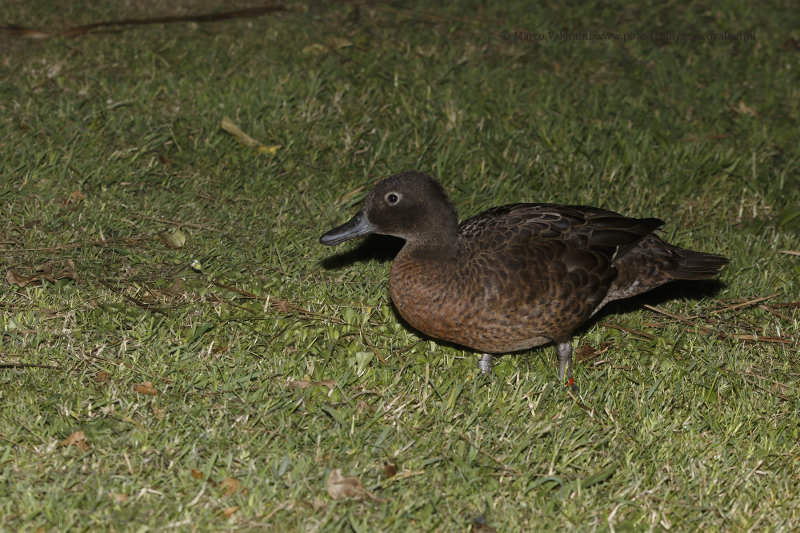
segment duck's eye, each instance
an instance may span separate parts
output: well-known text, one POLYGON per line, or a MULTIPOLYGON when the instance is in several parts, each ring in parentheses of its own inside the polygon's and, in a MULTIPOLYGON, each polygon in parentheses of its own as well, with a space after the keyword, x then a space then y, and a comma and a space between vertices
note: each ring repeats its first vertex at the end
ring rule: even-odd
POLYGON ((400 193, 392 192, 390 192, 386 194, 385 199, 386 203, 390 205, 395 205, 400 201, 401 197, 400 193))

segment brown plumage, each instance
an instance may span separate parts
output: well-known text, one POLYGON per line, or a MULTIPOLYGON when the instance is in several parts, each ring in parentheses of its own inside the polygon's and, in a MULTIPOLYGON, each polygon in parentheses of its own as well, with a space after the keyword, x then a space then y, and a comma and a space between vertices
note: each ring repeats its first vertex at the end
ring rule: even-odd
POLYGON ((595 207, 548 204, 514 204, 490 209, 458 224, 456 212, 442 187, 429 176, 409 171, 381 180, 365 199, 359 212, 349 222, 326 233, 320 240, 330 246, 369 233, 393 235, 407 241, 391 265, 389 294, 400 315, 413 327, 427 335, 484 352, 478 365, 485 374, 491 370, 492 355, 522 350, 552 342, 557 344, 560 380, 572 383, 572 340, 573 332, 608 302, 640 294, 675 279, 704 279, 712 277, 728 262, 725 257, 682 249, 667 243, 652 233, 664 223, 657 218, 635 219, 595 207))

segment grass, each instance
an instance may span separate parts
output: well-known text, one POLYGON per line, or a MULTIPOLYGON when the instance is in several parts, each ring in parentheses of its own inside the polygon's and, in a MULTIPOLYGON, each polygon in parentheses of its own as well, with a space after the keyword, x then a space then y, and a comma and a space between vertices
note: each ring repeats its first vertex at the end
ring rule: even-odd
MULTIPOLYGON (((5 280, 0 287, 0 514, 7 530, 281 530, 285 531, 796 530, 800 525, 798 342, 800 257, 780 252, 800 250, 798 12, 782 1, 758 7, 731 1, 688 8, 676 4, 513 7, 306 3, 257 18, 198 24, 158 24, 38 41, 0 33, 0 262, 5 280), (576 398, 555 385, 556 359, 552 347, 501 358, 490 381, 477 375, 475 354, 421 338, 400 322, 387 296, 391 246, 377 238, 331 250, 318 244, 319 234, 350 217, 374 180, 405 169, 419 169, 440 178, 464 217, 496 204, 523 201, 585 202, 633 215, 662 217, 669 241, 732 258, 718 285, 677 285, 613 307, 579 333, 576 398), (513 38, 513 32, 755 32, 755 40, 529 40, 513 38), (328 475, 336 468, 359 479, 374 498, 333 499, 326 490, 328 475), (280 146, 274 155, 245 147, 219 129, 224 115, 265 145, 280 146), (184 246, 170 249, 158 235, 178 231, 187 238, 184 246)), ((120 18, 219 11, 214 2, 65 4, 6 0, 1 23, 47 29, 120 18)))

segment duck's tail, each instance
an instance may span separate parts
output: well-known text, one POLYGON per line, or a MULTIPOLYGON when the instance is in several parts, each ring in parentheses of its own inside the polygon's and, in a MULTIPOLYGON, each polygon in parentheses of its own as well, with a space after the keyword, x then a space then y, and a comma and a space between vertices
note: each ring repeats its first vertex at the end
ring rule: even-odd
POLYGON ((699 280, 711 278, 717 275, 723 267, 730 261, 725 257, 718 255, 684 249, 666 243, 670 253, 674 260, 674 267, 665 272, 673 279, 694 280, 699 280))
POLYGON ((613 264, 617 271, 617 275, 600 307, 611 301, 626 298, 649 291, 672 280, 701 280, 711 278, 718 274, 721 268, 729 262, 727 258, 717 255, 685 249, 669 244, 653 234, 649 234, 636 243, 620 249, 614 259, 613 264))

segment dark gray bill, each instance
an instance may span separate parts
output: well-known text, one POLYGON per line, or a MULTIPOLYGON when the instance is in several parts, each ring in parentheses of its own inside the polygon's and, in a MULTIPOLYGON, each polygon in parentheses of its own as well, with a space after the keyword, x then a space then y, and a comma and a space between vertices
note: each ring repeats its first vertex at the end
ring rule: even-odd
POLYGON ((325 245, 332 246, 348 240, 375 232, 375 227, 369 221, 364 213, 359 211, 352 219, 342 225, 331 230, 326 233, 320 238, 320 242, 325 245))

